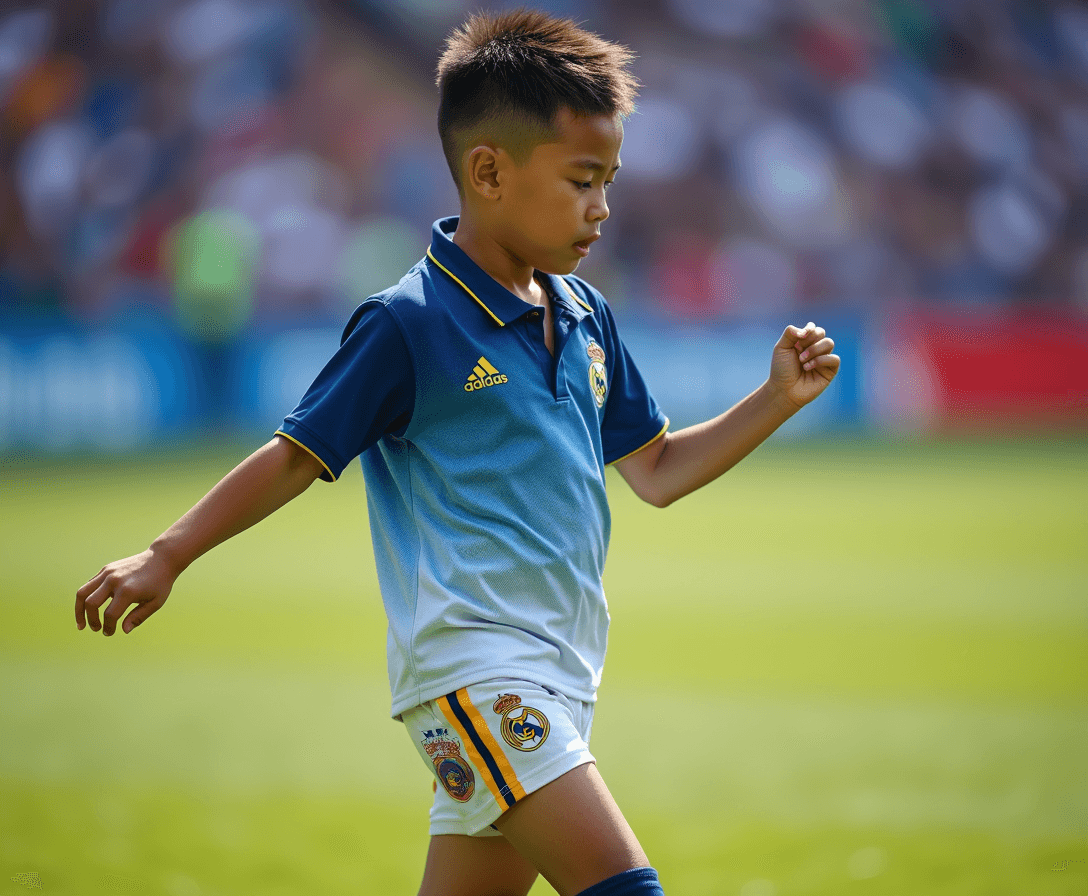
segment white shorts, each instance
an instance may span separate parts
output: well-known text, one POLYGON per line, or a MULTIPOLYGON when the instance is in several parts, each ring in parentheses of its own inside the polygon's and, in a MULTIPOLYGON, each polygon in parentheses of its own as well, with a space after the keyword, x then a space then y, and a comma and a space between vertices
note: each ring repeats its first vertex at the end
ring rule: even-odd
POLYGON ((434 775, 435 798, 430 813, 430 835, 459 834, 478 836, 502 836, 491 824, 519 800, 580 765, 595 761, 588 748, 595 704, 568 698, 549 688, 523 680, 498 678, 471 685, 402 712, 402 721, 423 760, 434 775))

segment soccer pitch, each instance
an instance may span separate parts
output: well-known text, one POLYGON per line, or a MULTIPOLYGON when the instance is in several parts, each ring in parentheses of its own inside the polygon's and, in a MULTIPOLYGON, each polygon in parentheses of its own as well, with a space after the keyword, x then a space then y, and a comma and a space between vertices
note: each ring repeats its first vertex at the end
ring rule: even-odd
MULTIPOLYGON (((722 479, 662 511, 640 503, 610 470, 613 534, 605 581, 612 617, 609 652, 591 744, 601 771, 672 896, 839 896, 843 894, 1084 896, 1088 885, 1088 443, 1047 438, 1034 441, 911 442, 771 440, 722 479)), ((113 462, 5 462, 0 488, 0 895, 22 893, 37 880, 45 894, 147 893, 175 896, 415 893, 423 867, 431 778, 388 710, 384 620, 371 555, 362 478, 356 462, 337 484, 317 483, 288 507, 199 560, 182 577, 164 608, 131 636, 76 631, 73 592, 106 562, 140 551, 259 443, 113 462)))

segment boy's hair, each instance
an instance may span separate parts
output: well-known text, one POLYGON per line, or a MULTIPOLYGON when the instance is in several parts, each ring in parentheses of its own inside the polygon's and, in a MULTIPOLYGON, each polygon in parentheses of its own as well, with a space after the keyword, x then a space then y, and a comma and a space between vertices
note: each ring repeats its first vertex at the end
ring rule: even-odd
POLYGON ((572 20, 555 18, 538 11, 521 9, 503 14, 476 13, 450 35, 438 64, 437 82, 440 92, 438 127, 444 153, 460 195, 464 195, 460 169, 462 156, 470 140, 492 138, 510 153, 517 165, 525 164, 535 146, 555 137, 554 118, 562 106, 579 115, 618 114, 625 119, 633 111, 638 82, 625 68, 634 56, 627 48, 580 29, 572 20))

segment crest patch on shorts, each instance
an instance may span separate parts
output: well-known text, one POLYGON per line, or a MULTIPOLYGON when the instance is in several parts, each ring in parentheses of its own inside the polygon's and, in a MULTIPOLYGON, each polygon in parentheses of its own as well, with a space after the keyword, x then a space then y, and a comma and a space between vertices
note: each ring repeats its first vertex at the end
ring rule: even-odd
POLYGON ((461 742, 445 728, 436 728, 420 732, 425 736, 421 743, 433 763, 437 780, 451 797, 460 802, 466 802, 473 797, 475 785, 475 778, 471 766, 461 755, 461 742))
POLYGON ((502 716, 500 724, 500 731, 507 744, 520 751, 529 752, 537 749, 544 743, 550 730, 550 723, 544 713, 532 707, 521 705, 521 697, 511 694, 501 694, 493 705, 493 711, 502 716))

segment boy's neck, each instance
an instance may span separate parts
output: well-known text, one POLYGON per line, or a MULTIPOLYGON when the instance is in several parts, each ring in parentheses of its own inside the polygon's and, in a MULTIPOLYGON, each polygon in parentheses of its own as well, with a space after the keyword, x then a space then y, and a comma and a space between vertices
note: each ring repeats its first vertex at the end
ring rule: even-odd
POLYGON ((542 305, 545 300, 544 291, 534 278, 535 269, 518 260, 485 232, 473 226, 462 213, 452 241, 482 269, 501 285, 518 297, 531 304, 542 305))

